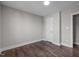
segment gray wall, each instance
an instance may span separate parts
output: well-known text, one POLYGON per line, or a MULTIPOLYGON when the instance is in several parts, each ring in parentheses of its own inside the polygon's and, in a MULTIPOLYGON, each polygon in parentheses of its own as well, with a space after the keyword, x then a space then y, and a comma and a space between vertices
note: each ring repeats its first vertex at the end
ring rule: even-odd
MULTIPOLYGON (((27 12, 20 11, 15 9, 3 6, 2 8, 2 12, 1 10, 3 18, 0 24, 1 24, 2 28, 2 48, 4 48, 4 49, 10 46, 17 45, 22 43, 26 43, 39 40, 42 39, 42 33, 43 35, 44 40, 50 41, 54 43, 55 44, 60 45, 60 13, 58 12, 56 12, 51 15, 44 17, 44 21, 43 22, 43 17, 31 14, 27 12), (44 28, 44 30, 42 29, 44 28), (44 27, 43 26, 44 24, 44 27)), ((73 41, 72 36, 73 38, 72 33, 73 33, 72 30, 72 21, 71 14, 77 11, 75 10, 74 12, 73 9, 67 10, 69 9, 62 11, 61 14, 61 26, 62 24, 61 29, 61 36, 62 34, 61 39, 61 44, 67 46, 72 47, 73 41)), ((79 11, 79 9, 76 10, 79 11)), ((0 42, 1 44, 1 40, 0 42)))
POLYGON ((35 15, 25 12, 21 11, 11 8, 3 6, 2 9, 3 22, 2 20, 3 31, 1 32, 3 32, 2 36, 3 34, 2 45, 3 49, 7 48, 7 47, 20 44, 25 43, 31 42, 34 41, 40 41, 38 40, 42 39, 42 35, 43 25, 43 18, 40 16, 35 15))
POLYGON ((72 15, 76 13, 79 13, 79 7, 76 7, 68 9, 62 11, 61 14, 61 22, 62 20, 61 25, 62 25, 61 28, 61 35, 62 35, 61 39, 62 43, 61 44, 65 46, 72 47, 73 47, 73 20, 72 15))
POLYGON ((72 8, 65 10, 61 11, 61 33, 60 32, 60 25, 59 27, 60 21, 60 13, 58 12, 53 13, 53 15, 47 16, 45 18, 45 29, 46 29, 44 33, 45 33, 45 36, 43 36, 47 39, 45 40, 48 40, 56 44, 60 45, 60 44, 65 46, 72 47, 73 47, 73 30, 72 32, 73 28, 73 24, 72 21, 73 23, 72 19, 73 21, 72 17, 73 13, 79 12, 79 9, 76 7, 74 8, 70 9, 72 8), (61 38, 60 39, 60 34, 61 34, 61 38))
POLYGON ((69 10, 64 10, 63 12, 62 10, 61 17, 61 22, 62 20, 61 25, 61 29, 62 33, 61 31, 62 37, 62 41, 61 39, 62 43, 60 44, 67 46, 72 47, 72 35, 71 28, 72 30, 71 25, 72 27, 71 21, 72 23, 71 18, 71 13, 73 13, 69 10))
POLYGON ((79 13, 78 15, 74 15, 73 18, 73 22, 74 26, 73 24, 73 30, 74 40, 74 44, 79 44, 79 13))
POLYGON ((45 24, 44 22, 45 26, 45 30, 44 28, 45 31, 44 34, 45 32, 45 36, 44 36, 46 40, 58 45, 60 45, 60 18, 58 10, 57 12, 56 12, 51 15, 45 17, 44 20, 45 24))
POLYGON ((53 42, 55 44, 60 45, 60 44, 65 46, 72 47, 73 46, 72 43, 73 45, 72 32, 72 20, 71 16, 74 11, 73 12, 70 8, 70 10, 67 10, 61 11, 61 15, 60 12, 56 12, 49 16, 46 16, 44 20, 45 20, 45 36, 46 40, 53 42), (60 22, 61 24, 61 34, 60 31, 60 22), (61 23, 60 20, 60 16, 61 18, 61 23))

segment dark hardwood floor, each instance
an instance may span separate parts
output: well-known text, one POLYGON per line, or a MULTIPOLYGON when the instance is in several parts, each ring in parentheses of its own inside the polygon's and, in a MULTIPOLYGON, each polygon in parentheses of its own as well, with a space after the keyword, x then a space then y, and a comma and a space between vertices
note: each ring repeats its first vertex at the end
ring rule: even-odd
POLYGON ((1 52, 6 55, 1 56, 4 57, 79 57, 79 46, 75 46, 74 48, 70 48, 62 46, 58 46, 51 43, 52 42, 44 41, 39 41, 41 42, 37 42, 30 44, 26 45, 16 48, 5 51, 1 52))

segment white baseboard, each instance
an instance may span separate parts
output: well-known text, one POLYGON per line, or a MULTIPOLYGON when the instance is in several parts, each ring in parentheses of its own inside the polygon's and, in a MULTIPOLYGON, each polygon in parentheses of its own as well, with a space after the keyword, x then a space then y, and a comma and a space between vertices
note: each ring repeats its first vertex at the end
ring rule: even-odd
MULTIPOLYGON (((17 45, 11 45, 11 46, 7 46, 1 49, 0 49, 0 52, 4 51, 9 49, 16 48, 16 47, 20 47, 20 46, 26 45, 26 44, 30 44, 31 43, 37 42, 42 40, 49 41, 49 40, 46 40, 46 39, 39 39, 39 40, 29 41, 29 42, 22 42, 23 43, 17 44, 17 45)), ((73 47, 67 44, 62 43, 61 45, 63 45, 63 46, 72 47, 73 47)), ((54 42, 52 42, 54 44, 60 46, 60 44, 59 43, 54 43, 54 42)), ((50 41, 51 42, 51 41, 50 41)), ((78 44, 79 44, 79 43, 78 44)))
POLYGON ((75 42, 74 44, 79 45, 79 43, 75 42))
POLYGON ((41 39, 47 41, 48 41, 56 45, 60 46, 60 44, 55 42, 53 42, 47 39, 41 39))
POLYGON ((34 40, 36 41, 27 42, 23 42, 19 44, 15 45, 7 46, 6 47, 1 49, 1 52, 6 50, 18 47, 28 44, 40 41, 42 40, 34 40))
POLYGON ((0 55, 2 51, 0 48, 0 55))
POLYGON ((67 45, 69 44, 62 43, 61 45, 68 47, 73 48, 73 45, 67 45))
POLYGON ((60 46, 60 44, 58 43, 51 42, 54 44, 60 46))

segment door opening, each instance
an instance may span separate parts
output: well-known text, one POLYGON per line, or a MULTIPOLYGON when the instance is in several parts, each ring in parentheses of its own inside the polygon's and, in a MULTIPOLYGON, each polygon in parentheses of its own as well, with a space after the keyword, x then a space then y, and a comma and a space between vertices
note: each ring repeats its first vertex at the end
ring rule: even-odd
POLYGON ((77 46, 78 44, 79 46, 79 14, 75 14, 77 15, 73 15, 73 47, 77 46))

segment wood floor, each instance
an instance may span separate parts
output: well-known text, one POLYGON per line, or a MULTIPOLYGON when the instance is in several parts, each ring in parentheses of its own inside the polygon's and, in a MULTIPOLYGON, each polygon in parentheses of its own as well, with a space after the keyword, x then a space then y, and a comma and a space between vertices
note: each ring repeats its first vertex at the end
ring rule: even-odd
POLYGON ((16 48, 5 51, 1 52, 6 55, 1 56, 4 57, 79 57, 79 46, 75 46, 74 48, 70 48, 62 46, 60 46, 60 47, 55 45, 50 42, 46 41, 39 41, 41 42, 37 42, 23 46, 16 48))

